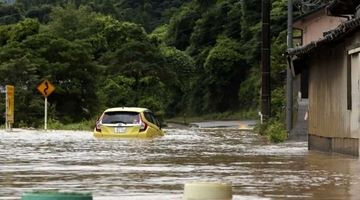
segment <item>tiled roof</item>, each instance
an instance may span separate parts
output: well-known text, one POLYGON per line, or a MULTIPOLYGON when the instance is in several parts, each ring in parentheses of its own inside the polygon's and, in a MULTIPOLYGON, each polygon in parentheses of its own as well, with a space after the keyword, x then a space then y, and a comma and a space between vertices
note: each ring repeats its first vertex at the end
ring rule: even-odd
POLYGON ((299 16, 294 19, 294 23, 298 21, 302 20, 312 15, 313 14, 318 12, 322 10, 326 7, 325 3, 324 5, 322 5, 304 14, 299 16))
POLYGON ((305 46, 294 48, 289 49, 288 52, 289 55, 295 55, 300 57, 309 54, 315 50, 318 47, 328 44, 333 43, 340 40, 346 36, 355 32, 355 31, 360 29, 360 17, 358 17, 351 20, 345 22, 341 24, 335 29, 328 32, 327 33, 323 38, 316 41, 314 41, 309 44, 305 46))
POLYGON ((360 0, 334 0, 332 3, 331 2, 327 8, 330 15, 335 15, 333 16, 342 15, 351 15, 355 13, 356 11, 356 7, 360 4, 360 0))

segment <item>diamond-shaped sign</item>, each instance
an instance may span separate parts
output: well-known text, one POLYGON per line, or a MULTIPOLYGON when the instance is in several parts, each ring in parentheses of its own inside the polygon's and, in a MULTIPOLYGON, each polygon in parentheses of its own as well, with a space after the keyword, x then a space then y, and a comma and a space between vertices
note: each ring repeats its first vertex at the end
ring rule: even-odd
POLYGON ((44 80, 42 83, 37 86, 38 91, 44 96, 47 97, 55 90, 55 88, 48 80, 44 80))

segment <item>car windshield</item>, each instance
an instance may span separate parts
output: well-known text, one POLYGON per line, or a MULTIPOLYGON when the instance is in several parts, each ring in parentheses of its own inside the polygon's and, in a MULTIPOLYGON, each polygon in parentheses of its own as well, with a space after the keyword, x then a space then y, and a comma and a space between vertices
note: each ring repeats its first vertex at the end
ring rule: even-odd
POLYGON ((104 113, 104 115, 102 119, 102 123, 105 124, 114 124, 118 123, 131 124, 139 124, 140 120, 139 113, 135 112, 113 111, 115 112, 108 112, 104 113))

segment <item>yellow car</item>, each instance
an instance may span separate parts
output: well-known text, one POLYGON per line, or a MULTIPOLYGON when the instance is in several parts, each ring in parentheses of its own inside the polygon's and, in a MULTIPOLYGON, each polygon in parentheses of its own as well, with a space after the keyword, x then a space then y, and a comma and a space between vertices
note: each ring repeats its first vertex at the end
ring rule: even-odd
POLYGON ((127 137, 146 138, 150 138, 164 135, 160 122, 150 110, 145 108, 131 107, 118 107, 114 108, 110 108, 104 111, 103 113, 97 121, 94 130, 94 137, 121 137, 125 138, 127 137))

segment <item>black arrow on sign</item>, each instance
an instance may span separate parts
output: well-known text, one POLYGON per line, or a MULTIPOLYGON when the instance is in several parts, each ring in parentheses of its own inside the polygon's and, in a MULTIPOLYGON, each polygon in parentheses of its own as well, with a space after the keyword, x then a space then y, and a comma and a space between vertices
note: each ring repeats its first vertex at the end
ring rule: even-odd
POLYGON ((45 85, 44 93, 47 97, 47 91, 49 88, 48 82, 46 80, 45 85))

